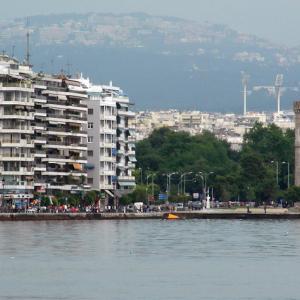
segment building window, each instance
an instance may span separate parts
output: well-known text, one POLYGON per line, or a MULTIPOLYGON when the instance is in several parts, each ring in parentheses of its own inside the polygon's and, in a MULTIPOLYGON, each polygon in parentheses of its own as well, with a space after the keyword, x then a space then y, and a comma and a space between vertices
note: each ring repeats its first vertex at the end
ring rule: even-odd
POLYGON ((88 123, 88 128, 91 129, 93 128, 93 123, 91 122, 88 123))
POLYGON ((88 184, 93 184, 93 178, 88 178, 88 184))
POLYGON ((93 109, 89 108, 88 110, 88 114, 91 115, 93 115, 93 109))
POLYGON ((88 143, 92 143, 93 141, 93 136, 88 136, 88 143))
POLYGON ((89 150, 87 151, 88 155, 89 156, 93 156, 93 150, 89 150))

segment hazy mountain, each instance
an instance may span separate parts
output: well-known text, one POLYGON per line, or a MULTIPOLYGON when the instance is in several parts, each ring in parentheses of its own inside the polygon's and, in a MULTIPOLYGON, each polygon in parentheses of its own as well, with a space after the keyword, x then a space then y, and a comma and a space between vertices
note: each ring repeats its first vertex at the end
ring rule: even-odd
MULTIPOLYGON (((136 104, 137 109, 154 109, 165 108, 196 109, 214 111, 233 111, 237 112, 242 110, 241 89, 241 70, 247 71, 251 76, 250 87, 256 85, 273 85, 276 73, 283 73, 285 77, 285 84, 290 87, 298 87, 300 59, 300 48, 289 49, 251 35, 239 33, 223 25, 202 24, 177 18, 151 16, 144 14, 132 14, 120 15, 91 13, 82 15, 74 14, 38 16, 30 17, 28 28, 31 34, 31 48, 32 62, 37 70, 42 69, 53 72, 58 72, 62 69, 73 72, 81 71, 95 82, 102 83, 111 80, 122 87, 131 97, 136 104)), ((10 22, 0 22, 0 46, 10 53, 13 45, 15 45, 15 56, 24 57, 26 43, 25 38, 27 28, 25 19, 17 19, 10 22)), ((252 110, 274 110, 276 101, 264 91, 250 94, 249 105, 252 110)), ((283 97, 283 108, 290 108, 292 101, 298 98, 299 92, 288 88, 283 97)))

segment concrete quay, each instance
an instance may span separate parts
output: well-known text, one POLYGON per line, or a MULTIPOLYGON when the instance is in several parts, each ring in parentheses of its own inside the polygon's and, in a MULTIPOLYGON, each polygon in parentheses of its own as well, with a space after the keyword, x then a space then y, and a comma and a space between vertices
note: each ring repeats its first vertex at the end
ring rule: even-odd
POLYGON ((181 219, 244 219, 248 220, 249 219, 257 220, 261 219, 286 220, 300 219, 300 212, 292 212, 285 209, 269 209, 266 214, 262 209, 252 209, 250 214, 244 209, 238 209, 234 210, 228 209, 210 209, 212 210, 192 211, 185 211, 175 212, 177 211, 163 212, 137 213, 0 213, 0 221, 59 221, 82 220, 135 220, 158 219, 165 219, 168 213, 176 214, 181 219))

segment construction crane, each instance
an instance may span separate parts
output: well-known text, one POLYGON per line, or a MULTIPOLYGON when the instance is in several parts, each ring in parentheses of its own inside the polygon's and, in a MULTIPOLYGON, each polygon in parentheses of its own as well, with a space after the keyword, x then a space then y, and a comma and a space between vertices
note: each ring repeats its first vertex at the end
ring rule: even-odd
POLYGON ((247 113, 247 99, 248 91, 247 91, 249 79, 250 79, 250 76, 243 71, 241 73, 242 77, 243 93, 243 104, 244 102, 243 113, 245 117, 247 113))

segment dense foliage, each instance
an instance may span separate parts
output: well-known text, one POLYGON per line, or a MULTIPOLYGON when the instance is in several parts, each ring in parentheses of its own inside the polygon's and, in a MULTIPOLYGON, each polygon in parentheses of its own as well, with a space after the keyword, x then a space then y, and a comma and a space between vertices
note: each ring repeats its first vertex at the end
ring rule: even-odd
POLYGON ((187 176, 186 189, 187 193, 202 192, 203 188, 203 180, 195 174, 200 173, 211 173, 207 180, 208 186, 213 187, 215 196, 219 200, 223 201, 234 200, 244 201, 253 200, 259 203, 274 201, 283 196, 288 200, 293 201, 294 187, 287 191, 288 173, 288 162, 290 166, 290 183, 293 182, 294 148, 294 134, 292 130, 283 131, 275 125, 264 127, 260 124, 256 124, 244 137, 244 145, 240 152, 232 151, 227 143, 219 140, 212 134, 208 132, 193 137, 184 132, 175 132, 166 128, 162 128, 153 132, 149 138, 138 143, 136 148, 138 164, 137 169, 137 182, 145 183, 150 174, 154 173, 155 182, 159 187, 160 191, 166 191, 166 174, 172 172, 178 172, 172 176, 172 195, 178 194, 179 190, 180 173, 189 172, 194 172, 187 176))

